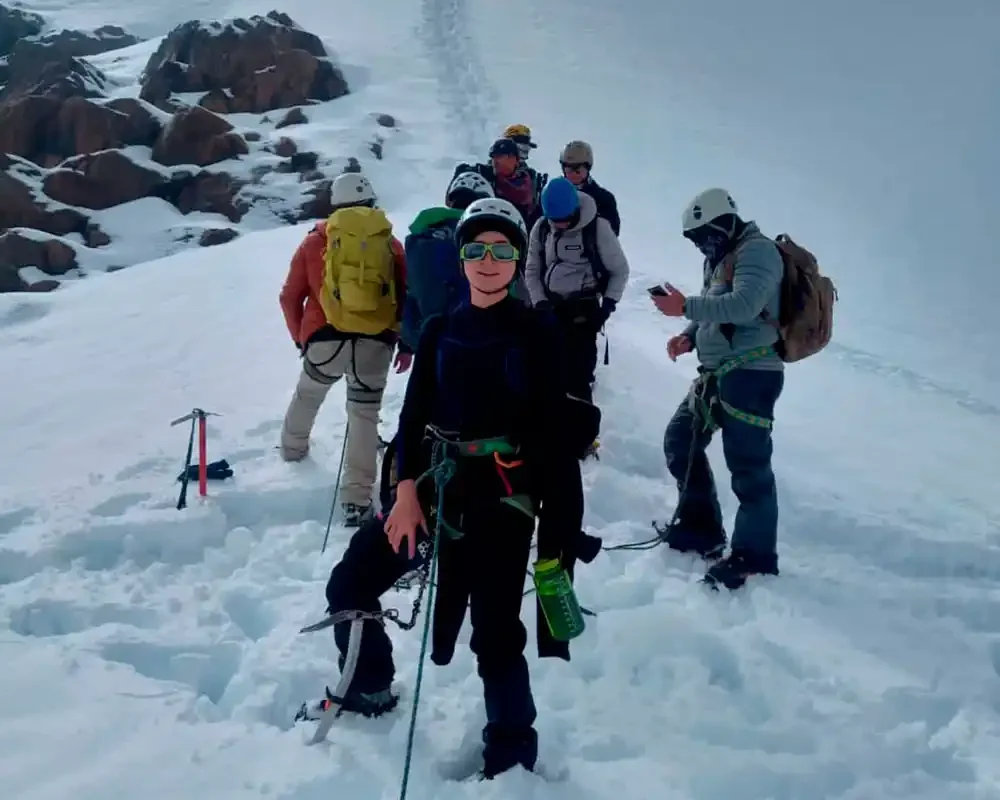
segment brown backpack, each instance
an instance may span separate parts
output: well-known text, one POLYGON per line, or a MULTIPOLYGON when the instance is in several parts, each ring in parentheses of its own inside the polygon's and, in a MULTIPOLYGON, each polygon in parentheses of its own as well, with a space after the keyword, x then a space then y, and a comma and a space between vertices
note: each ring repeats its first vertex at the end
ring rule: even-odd
MULTIPOLYGON (((838 298, 837 291, 831 279, 821 274, 816 258, 811 252, 796 243, 786 234, 781 234, 774 239, 784 264, 784 272, 780 292, 780 319, 772 320, 766 309, 761 315, 762 319, 777 328, 780 338, 776 350, 784 362, 790 363, 802 360, 821 351, 831 341, 833 324, 833 307, 838 298)), ((731 284, 735 261, 735 253, 726 265, 726 281, 731 284)))

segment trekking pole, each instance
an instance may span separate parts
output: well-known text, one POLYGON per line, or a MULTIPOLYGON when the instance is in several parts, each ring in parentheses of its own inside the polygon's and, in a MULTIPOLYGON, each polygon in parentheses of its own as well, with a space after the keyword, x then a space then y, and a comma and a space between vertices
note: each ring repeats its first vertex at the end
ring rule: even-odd
POLYGON ((349 419, 345 425, 341 456, 337 474, 335 487, 324 538, 321 550, 321 555, 324 553, 327 545, 337 504, 342 473, 345 461, 347 440, 349 433, 349 419))

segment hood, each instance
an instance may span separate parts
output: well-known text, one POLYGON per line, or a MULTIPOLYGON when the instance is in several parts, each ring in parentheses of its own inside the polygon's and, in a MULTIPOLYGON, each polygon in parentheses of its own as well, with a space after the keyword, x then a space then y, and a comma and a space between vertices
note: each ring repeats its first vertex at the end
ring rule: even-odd
POLYGON ((579 201, 580 205, 580 218, 576 224, 568 230, 574 231, 578 231, 593 221, 597 214, 597 205, 593 198, 583 192, 578 190, 579 201))
POLYGON ((753 221, 746 221, 743 228, 736 240, 737 245, 749 239, 761 236, 762 234, 757 224, 753 221))
POLYGON ((461 217, 463 213, 461 210, 444 207, 431 207, 419 212, 409 227, 410 234, 420 234, 431 228, 447 222, 457 222, 461 217))

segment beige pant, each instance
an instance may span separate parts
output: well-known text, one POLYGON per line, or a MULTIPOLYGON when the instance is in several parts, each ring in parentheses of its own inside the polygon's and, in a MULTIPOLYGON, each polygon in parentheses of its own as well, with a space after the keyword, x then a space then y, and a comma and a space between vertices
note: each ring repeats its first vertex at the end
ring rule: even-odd
POLYGON ((379 414, 391 364, 393 348, 383 342, 367 338, 351 340, 314 342, 308 345, 303 358, 303 369, 284 420, 281 437, 281 453, 286 462, 304 459, 309 450, 309 437, 319 410, 331 388, 342 377, 346 376, 346 389, 348 429, 344 466, 340 489, 340 502, 365 506, 370 503, 377 470, 378 433, 379 414))

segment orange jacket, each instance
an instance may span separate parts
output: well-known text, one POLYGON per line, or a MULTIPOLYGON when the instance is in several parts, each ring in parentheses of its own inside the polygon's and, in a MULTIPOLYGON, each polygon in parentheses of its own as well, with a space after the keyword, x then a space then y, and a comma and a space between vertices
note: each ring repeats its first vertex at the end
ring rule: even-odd
MULTIPOLYGON (((293 255, 288 274, 280 293, 279 300, 291 337, 297 345, 304 347, 319 330, 329 324, 319 300, 319 296, 325 271, 324 256, 326 244, 326 221, 318 223, 307 235, 293 255)), ((397 238, 393 237, 391 242, 396 268, 397 321, 401 319, 406 299, 406 268, 404 248, 397 238)), ((392 335, 395 340, 395 331, 389 331, 392 335)))

